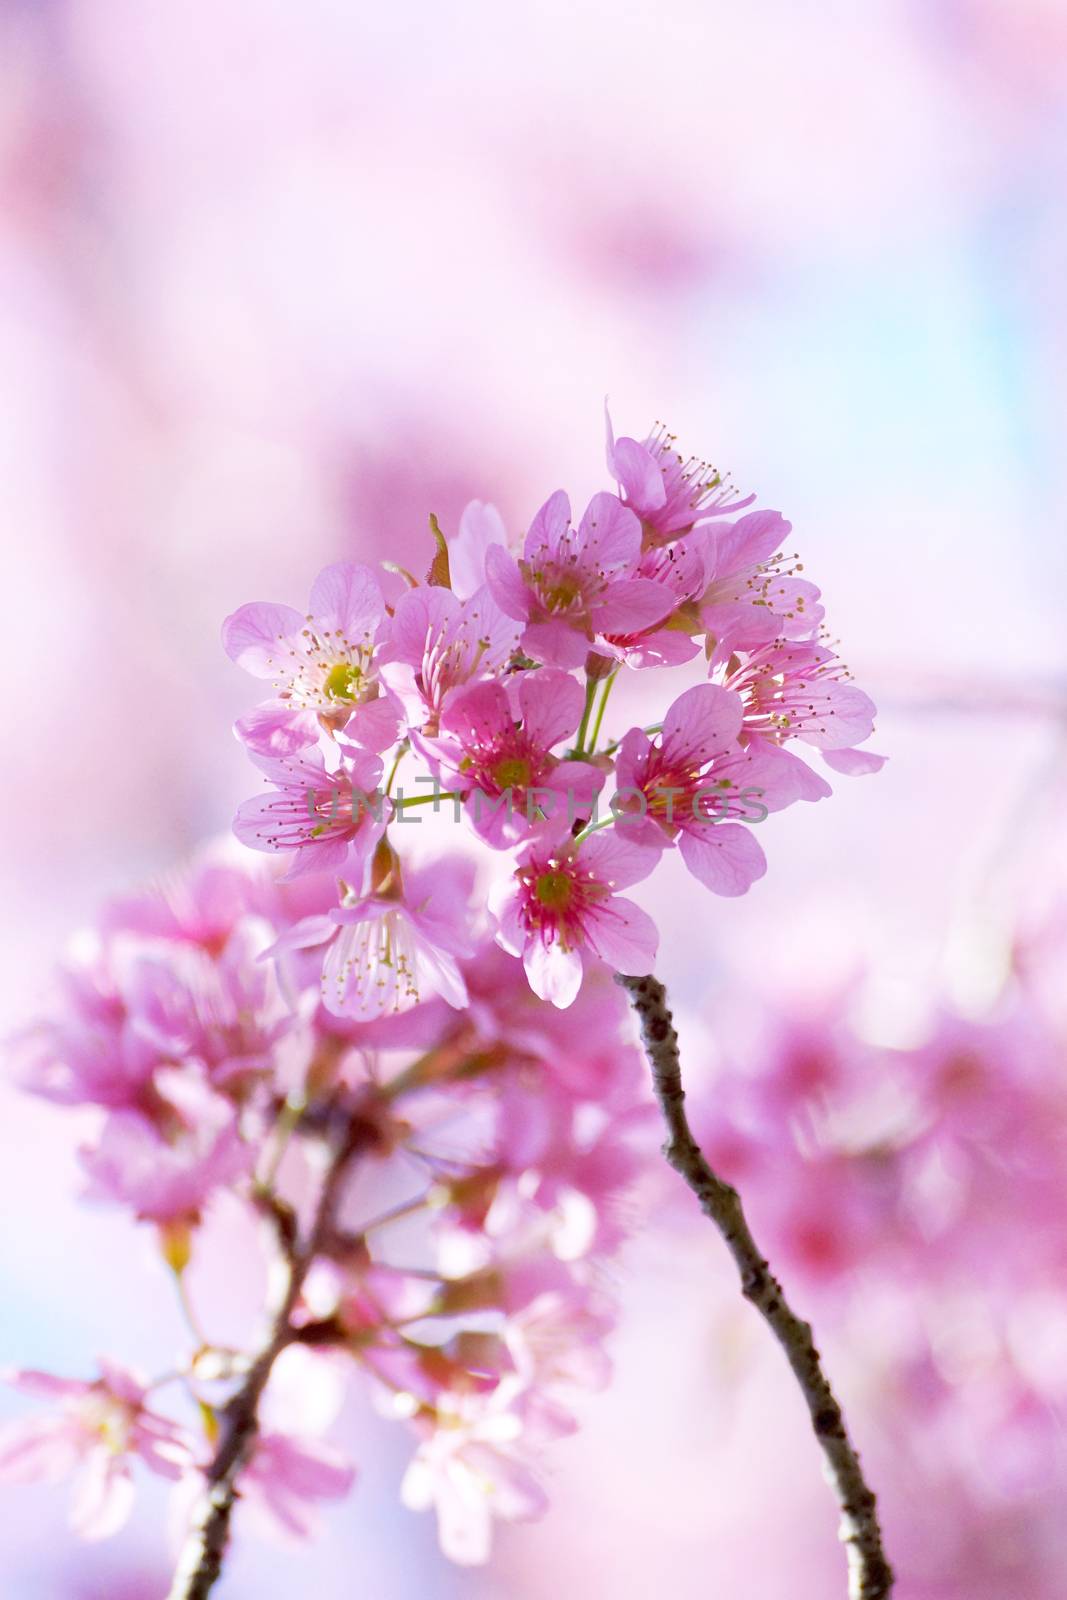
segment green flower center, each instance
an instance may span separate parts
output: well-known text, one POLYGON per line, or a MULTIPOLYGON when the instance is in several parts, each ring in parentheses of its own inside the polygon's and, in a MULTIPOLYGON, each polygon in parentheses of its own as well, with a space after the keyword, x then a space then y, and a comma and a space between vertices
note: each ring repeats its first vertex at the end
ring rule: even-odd
POLYGON ((359 667, 347 662, 339 662, 332 667, 325 678, 324 691, 329 698, 350 702, 355 700, 361 674, 359 667))
POLYGON ((555 583, 545 589, 543 597, 546 607, 553 612, 568 610, 581 593, 581 583, 576 577, 564 576, 557 579, 555 583))
POLYGON ((521 757, 514 756, 501 758, 491 769, 492 777, 496 785, 502 789, 528 786, 531 776, 531 769, 529 761, 521 757))
POLYGON ((573 897, 573 883, 568 875, 559 871, 549 871, 537 877, 534 886, 535 896, 539 903, 548 910, 561 911, 567 908, 573 897))

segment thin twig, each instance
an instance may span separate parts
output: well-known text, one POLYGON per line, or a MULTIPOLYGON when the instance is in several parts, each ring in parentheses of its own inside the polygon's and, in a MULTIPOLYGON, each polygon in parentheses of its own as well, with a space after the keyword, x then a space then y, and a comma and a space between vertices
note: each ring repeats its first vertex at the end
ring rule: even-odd
POLYGON ((668 1161, 695 1194, 705 1214, 715 1224, 731 1252, 741 1278, 742 1294, 758 1309, 785 1353, 805 1400, 841 1512, 840 1538, 846 1544, 850 1600, 883 1600, 891 1594, 894 1576, 884 1553, 874 1494, 866 1483, 858 1455, 849 1438, 842 1411, 822 1367, 810 1324, 794 1314, 750 1231, 737 1191, 714 1173, 692 1135, 685 1112, 678 1043, 663 985, 655 977, 617 975, 615 980, 627 991, 639 1021, 656 1094, 670 1136, 663 1150, 668 1161))
POLYGON ((353 1116, 333 1151, 305 1246, 299 1248, 283 1204, 270 1211, 280 1248, 265 1339, 242 1384, 222 1410, 220 1435, 215 1454, 205 1473, 205 1492, 185 1539, 167 1600, 205 1600, 221 1573, 240 1476, 253 1451, 259 1428, 258 1407, 278 1355, 299 1336, 290 1321, 308 1271, 334 1223, 334 1215, 346 1173, 355 1156, 375 1140, 372 1127, 353 1116))

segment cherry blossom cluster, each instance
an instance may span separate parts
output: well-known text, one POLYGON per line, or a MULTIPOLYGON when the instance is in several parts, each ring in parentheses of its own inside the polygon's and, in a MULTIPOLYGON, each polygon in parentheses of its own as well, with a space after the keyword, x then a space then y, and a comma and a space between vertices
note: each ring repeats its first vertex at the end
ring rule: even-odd
POLYGON ((271 688, 235 729, 266 785, 236 813, 236 838, 273 859, 205 857, 162 889, 112 904, 66 969, 53 1011, 20 1041, 26 1085, 59 1104, 95 1108, 95 1130, 80 1154, 91 1194, 155 1229, 189 1322, 189 1345, 156 1381, 108 1360, 90 1380, 19 1371, 12 1380, 53 1407, 14 1425, 0 1444, 0 1476, 9 1480, 81 1472, 73 1520, 88 1537, 111 1533, 129 1512, 134 1463, 174 1481, 191 1548, 221 1500, 297 1536, 312 1528, 317 1506, 350 1490, 356 1469, 307 1417, 328 1423, 337 1405, 285 1407, 286 1384, 329 1388, 356 1371, 418 1441, 400 1493, 411 1508, 436 1508, 442 1549, 461 1563, 486 1559, 492 1519, 533 1518, 546 1504, 538 1466, 544 1444, 574 1427, 573 1396, 604 1383, 614 1307, 601 1268, 637 1214, 652 1148, 650 1099, 612 972, 648 972, 658 940, 650 915, 624 895, 675 848, 700 884, 722 895, 741 895, 766 869, 752 826, 771 812, 830 791, 799 751, 818 751, 837 772, 873 771, 881 760, 856 748, 871 734, 873 710, 826 640, 818 591, 786 549, 789 526, 777 512, 751 511, 707 465, 681 457, 662 428, 640 443, 608 434, 608 462, 616 487, 596 493, 575 525, 565 493, 554 492, 515 545, 492 506, 471 504, 449 538, 431 520, 436 549, 427 578, 355 564, 331 565, 314 581, 306 614, 285 605, 247 603, 223 624, 228 655, 271 688), (260 1219, 271 1264, 263 1338, 242 1351, 218 1345, 206 1330, 187 1274, 224 1194, 260 1219), (607 701, 618 679, 640 696, 660 666, 688 672, 686 687, 610 733, 607 701), (449 848, 415 830, 436 813, 449 848))
MULTIPOLYGON (((338 1403, 309 1403, 308 1394, 333 1393, 344 1373, 362 1373, 386 1413, 413 1429, 418 1447, 400 1489, 407 1506, 436 1508, 443 1550, 461 1563, 486 1559, 491 1520, 537 1516, 546 1504, 536 1464, 546 1442, 573 1429, 572 1396, 604 1384, 614 1307, 599 1265, 619 1245, 636 1210, 635 1186, 654 1146, 639 1054, 621 1033, 625 1005, 606 972, 592 973, 567 1018, 531 994, 520 964, 484 935, 455 966, 468 1001, 460 1011, 435 994, 403 1013, 364 1024, 335 1016, 321 1004, 317 955, 296 950, 280 969, 266 953, 336 898, 333 878, 308 874, 295 883, 215 854, 155 892, 113 904, 64 970, 55 1012, 20 1040, 25 1085, 59 1104, 97 1108, 98 1129, 80 1153, 92 1197, 118 1205, 157 1230, 163 1256, 182 1284, 199 1234, 224 1190, 262 1218, 269 1253, 284 1252, 314 1202, 335 1123, 361 1127, 361 1156, 306 1274, 291 1313, 291 1339, 272 1376, 254 1449, 239 1481, 241 1516, 294 1536, 313 1531, 317 1504, 350 1490, 356 1470, 331 1441, 308 1430, 309 1413, 326 1428, 338 1403), (298 1381, 300 1405, 286 1398, 298 1381)), ((190 1345, 159 1383, 108 1360, 86 1381, 22 1370, 8 1378, 51 1409, 10 1426, 0 1443, 0 1482, 79 1474, 72 1523, 89 1539, 115 1532, 131 1510, 134 1463, 174 1481, 179 1510, 192 1504, 225 1419, 225 1397, 250 1357, 213 1344, 193 1308, 190 1345)), ((425 880, 453 906, 468 912, 475 880, 470 864, 455 858, 426 869, 425 880)))
POLYGON ((431 991, 460 1008, 467 1000, 457 963, 470 946, 470 931, 431 884, 411 878, 394 839, 414 807, 447 799, 496 858, 489 897, 496 940, 522 959, 534 993, 563 1008, 575 1001, 586 957, 630 973, 650 970, 658 941, 650 916, 619 892, 639 882, 675 847, 697 881, 719 895, 742 895, 767 867, 751 825, 794 802, 828 796, 830 785, 798 753, 814 749, 838 773, 876 771, 882 759, 857 748, 872 733, 874 705, 855 685, 825 636, 819 591, 785 549, 791 527, 778 512, 750 510, 710 466, 677 453, 674 439, 658 426, 644 442, 614 435, 608 423, 608 464, 617 488, 596 493, 575 525, 566 493, 551 494, 520 541, 513 541, 493 506, 473 502, 450 539, 433 523, 438 549, 425 583, 405 573, 406 589, 392 604, 370 566, 337 564, 318 575, 305 614, 279 604, 247 603, 226 620, 223 643, 234 662, 271 685, 271 694, 235 727, 269 787, 238 810, 235 832, 250 847, 288 855, 290 876, 330 869, 343 880, 338 906, 292 930, 289 943, 322 947, 324 1004, 335 1014, 362 1020, 406 1008, 431 991), (655 667, 688 667, 697 680, 661 708, 657 720, 601 740, 608 697, 619 676, 634 680, 655 667), (413 761, 416 773, 394 788, 413 761))

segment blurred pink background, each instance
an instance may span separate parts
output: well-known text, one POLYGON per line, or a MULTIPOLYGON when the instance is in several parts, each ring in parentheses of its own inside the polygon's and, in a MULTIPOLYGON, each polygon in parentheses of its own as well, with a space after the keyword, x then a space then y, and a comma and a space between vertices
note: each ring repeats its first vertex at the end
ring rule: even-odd
MULTIPOLYGON (((879 699, 886 772, 767 824, 770 873, 743 903, 700 900, 700 934, 681 874, 650 894, 694 1078, 714 1105, 721 1013, 806 1004, 864 965, 872 1036, 899 1043, 936 992, 980 1007, 991 955, 1024 895, 1062 869, 1065 548, 1062 533, 1067 283, 1067 14, 1059 0, 690 3, 361 7, 330 0, 220 0, 206 7, 119 0, 4 0, 0 10, 0 488, 3 499, 6 911, 0 1018, 8 1030, 28 1016, 66 939, 107 894, 134 886, 228 823, 250 780, 229 726, 248 694, 217 642, 221 617, 251 597, 297 603, 324 561, 390 558, 425 565, 427 511, 452 524, 467 498, 494 499, 514 528, 559 484, 579 500, 603 481, 603 395, 622 430, 640 435, 656 417, 790 519, 858 680, 879 699)), ((587 1403, 583 1432, 556 1451, 549 1522, 504 1533, 487 1572, 448 1569, 429 1525, 395 1503, 407 1443, 361 1408, 349 1420, 362 1482, 321 1541, 294 1554, 242 1545, 219 1592, 227 1600, 291 1595, 643 1600, 649 1594, 822 1600, 843 1590, 832 1506, 786 1370, 739 1301, 721 1248, 689 1219, 684 1194, 631 1243, 614 1269, 625 1304, 613 1389, 587 1403)), ((156 1362, 179 1326, 163 1270, 122 1218, 77 1207, 76 1122, 3 1087, 1 1360, 79 1372, 95 1350, 156 1362)), ((993 1550, 969 1573, 953 1552, 976 1509, 937 1458, 929 1481, 941 1528, 879 1422, 876 1369, 814 1277, 803 1289, 882 1485, 903 1600, 1040 1600, 1067 1591, 1067 1555, 1037 1522, 1040 1492, 1022 1489, 982 1517, 993 1550)), ((108 1547, 76 1547, 54 1491, 21 1489, 4 1497, 0 1590, 12 1600, 155 1600, 166 1588, 161 1499, 146 1494, 134 1526, 108 1547)))

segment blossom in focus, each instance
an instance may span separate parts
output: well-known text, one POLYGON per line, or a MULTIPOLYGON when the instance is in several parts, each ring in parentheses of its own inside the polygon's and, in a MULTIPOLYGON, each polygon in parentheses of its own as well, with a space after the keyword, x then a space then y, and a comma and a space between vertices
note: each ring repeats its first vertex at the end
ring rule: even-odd
POLYGON ((497 675, 517 647, 520 630, 515 620, 503 613, 484 585, 465 597, 437 584, 420 586, 404 593, 397 602, 383 659, 382 676, 407 707, 408 721, 430 736, 437 731, 439 715, 450 693, 463 685, 497 675))
POLYGON ((787 556, 781 547, 792 526, 776 511, 749 512, 735 522, 706 524, 694 537, 703 543, 706 587, 697 607, 701 627, 715 643, 717 657, 722 660, 733 651, 754 649, 779 637, 804 638, 816 629, 824 616, 818 587, 798 574, 804 569, 794 556, 787 556))
POLYGON ((626 436, 615 438, 610 416, 606 413, 608 470, 620 485, 622 501, 640 518, 646 545, 660 545, 689 532, 697 525, 750 505, 756 496, 737 497, 718 470, 692 456, 685 458, 676 449, 677 440, 658 422, 643 443, 626 436))
POLYGON ((812 640, 798 642, 778 638, 772 644, 760 648, 726 677, 725 684, 743 697, 745 730, 779 741, 792 737, 822 750, 845 751, 863 742, 873 733, 875 709, 872 699, 850 682, 851 675, 830 649, 812 640))
POLYGON ((275 955, 299 948, 325 946, 321 985, 323 1005, 336 1015, 363 1022, 408 1010, 430 995, 439 994, 453 1007, 466 1004, 466 990, 457 959, 472 950, 467 908, 471 892, 470 874, 464 863, 443 861, 403 870, 395 853, 388 847, 378 853, 385 862, 370 893, 351 897, 325 914, 314 915, 298 923, 273 947, 275 955))
MULTIPOLYGON (((413 1507, 435 1507, 445 1553, 466 1564, 486 1559, 493 1517, 519 1521, 544 1510, 540 1449, 576 1426, 573 1393, 605 1383, 615 1307, 605 1267, 641 1214, 657 1124, 629 1010, 611 972, 648 973, 658 945, 653 920, 625 896, 675 845, 696 877, 722 894, 742 894, 766 867, 748 823, 831 790, 795 751, 811 746, 842 771, 872 770, 880 759, 863 750, 874 712, 820 633, 819 593, 781 548, 788 525, 776 512, 749 513, 710 469, 682 460, 659 428, 645 441, 608 441, 619 492, 595 493, 576 528, 562 490, 541 506, 517 555, 494 508, 473 500, 448 540, 431 517, 437 547, 424 582, 394 566, 410 586, 391 602, 370 567, 341 563, 318 575, 305 616, 287 606, 243 605, 224 623, 230 657, 273 689, 236 727, 267 790, 239 807, 233 831, 257 858, 203 858, 189 874, 110 906, 66 978, 60 1005, 21 1041, 26 1081, 53 1099, 97 1108, 82 1158, 91 1193, 154 1223, 188 1321, 191 1346, 168 1374, 204 1421, 200 1449, 186 1457, 179 1497, 202 1496, 231 1401, 257 1356, 207 1344, 185 1269, 200 1248, 200 1227, 233 1209, 262 1223, 273 1268, 298 1271, 238 1485, 239 1502, 284 1537, 307 1537, 323 1505, 348 1493, 355 1470, 325 1437, 340 1401, 325 1414, 315 1395, 359 1372, 384 1410, 419 1435, 402 1496, 413 1507), (626 701, 616 679, 691 662, 704 658, 707 681, 662 701, 647 726, 611 725, 626 701), (473 826, 447 854, 424 852, 418 826, 439 811, 444 801, 473 826), (291 1376, 299 1402, 286 1416, 276 1403, 291 1376), (607 785, 612 817, 596 816, 607 785)), ((845 1213, 859 1236, 872 1208, 864 1201, 845 1213)))
POLYGON ((504 948, 522 957, 531 987, 537 995, 564 1009, 573 1003, 582 980, 584 950, 620 971, 641 973, 650 970, 656 954, 657 934, 651 918, 640 907, 615 893, 645 878, 656 865, 657 852, 622 839, 614 829, 555 847, 533 844, 523 853, 513 878, 497 885, 490 906, 497 920, 497 938, 504 948))
POLYGON ((249 749, 265 755, 288 756, 316 743, 321 727, 337 732, 344 729, 350 738, 373 749, 385 749, 395 740, 399 718, 388 700, 383 700, 375 659, 381 631, 387 615, 382 589, 374 572, 365 565, 339 564, 327 568, 315 579, 306 616, 288 606, 257 602, 243 604, 223 625, 223 644, 231 659, 255 677, 272 681, 275 697, 238 722, 236 731, 249 749))
POLYGON ((571 524, 570 502, 564 491, 556 491, 537 513, 526 536, 521 560, 516 561, 502 545, 490 544, 486 556, 487 581, 492 595, 503 611, 523 623, 522 648, 538 661, 564 668, 580 667, 597 634, 630 633, 652 627, 672 609, 670 593, 654 580, 635 576, 641 552, 640 526, 635 516, 611 494, 595 494, 576 529, 571 524))
POLYGON ((705 585, 704 553, 694 540, 679 539, 666 546, 655 546, 643 552, 635 570, 638 576, 659 584, 670 598, 670 611, 652 626, 636 630, 605 632, 602 643, 617 659, 630 668, 670 667, 680 665, 698 655, 701 647, 698 639, 691 636, 694 629, 692 604, 703 592, 705 585))
POLYGON ((476 831, 490 843, 498 846, 514 842, 530 832, 541 816, 558 830, 569 828, 576 820, 587 821, 604 778, 602 771, 578 759, 563 760, 550 752, 577 729, 583 710, 583 693, 576 679, 554 668, 521 675, 510 696, 499 681, 475 685, 454 696, 442 720, 440 738, 429 750, 438 762, 444 786, 466 795, 466 811, 476 831))
POLYGON ((239 806, 234 821, 234 834, 252 849, 290 854, 289 878, 308 872, 345 871, 361 880, 364 867, 386 830, 392 804, 377 792, 384 768, 380 757, 368 751, 355 751, 343 768, 329 773, 321 750, 311 749, 286 758, 252 754, 252 758, 273 788, 239 806))
POLYGON ((638 814, 621 818, 619 825, 643 844, 675 842, 688 869, 700 882, 720 895, 740 895, 766 871, 766 857, 748 828, 728 817, 753 817, 764 792, 757 784, 744 782, 756 768, 739 743, 744 707, 735 692, 707 683, 683 692, 667 711, 661 731, 654 743, 639 729, 631 730, 622 740, 617 767, 620 789, 638 802, 638 814))

